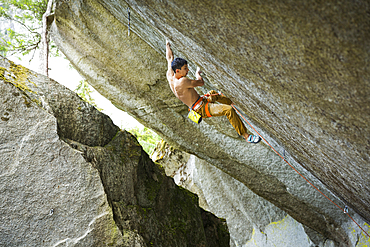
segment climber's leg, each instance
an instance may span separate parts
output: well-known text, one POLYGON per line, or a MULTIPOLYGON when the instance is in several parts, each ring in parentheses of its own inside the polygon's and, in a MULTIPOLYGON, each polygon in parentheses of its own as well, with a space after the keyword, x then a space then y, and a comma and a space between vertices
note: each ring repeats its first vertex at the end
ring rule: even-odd
POLYGON ((232 106, 224 104, 215 104, 207 102, 208 101, 204 99, 203 103, 204 103, 202 107, 196 111, 204 118, 205 118, 209 117, 208 113, 212 116, 227 116, 228 119, 231 124, 237 132, 239 135, 243 136, 246 141, 250 143, 257 143, 262 139, 258 136, 250 135, 247 131, 247 130, 243 123, 237 114, 232 106), (207 111, 206 109, 207 106, 207 111))
POLYGON ((247 139, 249 135, 246 128, 235 111, 232 107, 232 106, 224 104, 215 104, 209 103, 208 105, 210 114, 213 116, 223 116, 223 115, 227 116, 228 120, 238 133, 240 135, 247 139))

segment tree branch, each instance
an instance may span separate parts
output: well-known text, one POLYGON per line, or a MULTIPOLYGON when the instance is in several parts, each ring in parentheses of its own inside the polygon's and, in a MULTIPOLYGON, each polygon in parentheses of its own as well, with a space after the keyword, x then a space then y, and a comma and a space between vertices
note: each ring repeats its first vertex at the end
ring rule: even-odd
POLYGON ((26 25, 17 19, 9 16, 6 17, 6 18, 12 21, 14 21, 20 24, 27 29, 30 33, 35 34, 38 36, 42 36, 37 32, 36 32, 32 29, 31 29, 26 25))
POLYGON ((40 68, 40 72, 46 76, 48 76, 48 62, 49 50, 48 33, 49 27, 47 17, 51 15, 51 10, 53 2, 53 0, 49 0, 48 3, 47 8, 42 18, 42 23, 43 27, 41 35, 41 46, 40 57, 41 63, 40 68))

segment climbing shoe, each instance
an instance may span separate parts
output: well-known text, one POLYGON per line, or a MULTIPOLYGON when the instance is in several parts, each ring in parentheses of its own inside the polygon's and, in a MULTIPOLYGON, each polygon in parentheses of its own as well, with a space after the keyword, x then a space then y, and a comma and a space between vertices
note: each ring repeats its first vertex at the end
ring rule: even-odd
POLYGON ((247 142, 254 144, 256 144, 260 142, 261 141, 261 137, 254 135, 249 135, 248 140, 247 138, 247 142))

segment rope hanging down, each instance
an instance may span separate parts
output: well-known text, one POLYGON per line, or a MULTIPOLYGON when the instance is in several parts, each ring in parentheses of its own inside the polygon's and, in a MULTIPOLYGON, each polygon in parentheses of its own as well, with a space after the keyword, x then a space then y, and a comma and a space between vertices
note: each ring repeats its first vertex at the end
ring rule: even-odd
MULTIPOLYGON (((313 187, 325 197, 342 211, 349 216, 352 221, 370 238, 370 235, 353 219, 348 212, 348 208, 346 205, 345 209, 342 208, 334 202, 327 196, 322 192, 307 179, 298 171, 281 155, 262 137, 259 133, 244 117, 237 109, 234 105, 234 104, 231 105, 239 115, 243 118, 246 123, 251 126, 251 127, 265 142, 278 156, 282 158, 282 160, 286 162, 290 167, 304 179, 313 187)), ((284 153, 285 155, 285 151, 284 149, 284 153)))
MULTIPOLYGON (((297 170, 285 159, 285 148, 284 151, 284 157, 277 152, 269 143, 267 140, 262 137, 259 133, 245 118, 237 109, 233 103, 232 105, 231 105, 234 109, 243 119, 265 142, 273 151, 297 173, 305 180, 314 188, 319 192, 326 198, 336 206, 344 213, 348 215, 351 220, 370 238, 370 235, 353 219, 348 212, 348 208, 346 205, 344 209, 342 208, 334 202, 327 196, 322 192, 307 179, 297 170)), ((214 96, 222 94, 220 91, 218 94, 207 94, 204 96, 214 96)))

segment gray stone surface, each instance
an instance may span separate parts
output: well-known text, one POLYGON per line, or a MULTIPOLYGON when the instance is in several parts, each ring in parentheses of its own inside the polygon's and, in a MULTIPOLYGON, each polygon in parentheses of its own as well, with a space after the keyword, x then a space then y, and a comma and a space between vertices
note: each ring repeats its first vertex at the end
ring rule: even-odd
MULTIPOLYGON (((283 211, 264 199, 256 195, 243 184, 205 161, 181 151, 175 149, 162 141, 157 146, 151 158, 165 167, 166 175, 173 177, 176 184, 181 186, 199 195, 200 206, 218 216, 226 219, 230 233, 230 246, 250 247, 255 246, 263 246, 267 247, 271 246, 288 247, 294 246, 307 247, 326 247, 335 246, 334 242, 328 239, 297 222, 283 211)), ((355 223, 350 222, 342 226, 350 237, 350 246, 360 246, 370 240, 359 231, 355 231, 356 227, 355 223)), ((368 226, 356 215, 356 221, 364 225, 366 230, 370 230, 368 226)))
POLYGON ((173 146, 205 160, 244 184, 252 191, 286 212, 297 221, 341 245, 348 245, 351 238, 341 226, 351 220, 309 185, 264 144, 252 146, 239 139, 227 121, 222 118, 207 119, 198 126, 187 120, 187 108, 174 97, 166 81, 165 38, 170 40, 176 56, 181 56, 189 60, 191 73, 198 65, 204 70, 207 83, 199 92, 204 92, 210 89, 220 90, 232 99, 264 137, 281 153, 286 150, 288 159, 294 167, 342 208, 346 205, 370 222, 369 162, 370 117, 369 86, 369 3, 365 1, 330 1, 315 3, 280 1, 276 2, 256 1, 189 1, 185 4, 177 1, 132 0, 124 1, 61 1, 57 2, 52 34, 54 40, 66 56, 97 90, 119 108, 128 112, 144 124, 154 130, 173 146), (127 6, 131 11, 131 35, 127 36, 127 6))
POLYGON ((129 247, 160 246, 229 246, 229 233, 225 222, 217 218, 212 214, 199 208, 197 196, 175 185, 172 178, 165 176, 163 169, 151 161, 136 140, 131 134, 116 127, 108 117, 80 99, 75 93, 46 77, 35 73, 1 57, 0 62, 0 93, 1 97, 0 114, 0 152, 1 156, 0 169, 0 246, 125 246, 129 247))
MULTIPOLYGON (((16 66, 1 58, 0 63, 0 91, 1 99, 0 112, 1 116, 0 125, 0 151, 1 155, 0 170, 0 193, 1 197, 0 208, 0 246, 123 246, 122 236, 116 224, 97 170, 92 167, 81 155, 78 151, 74 150, 59 138, 57 131, 57 119, 36 103, 29 97, 29 84, 42 86, 45 81, 48 86, 48 80, 42 76, 35 74, 32 79, 33 83, 29 81, 33 73, 20 66, 16 66)), ((37 90, 37 97, 42 97, 42 90, 37 90)), ((55 82, 49 80, 50 87, 54 87, 55 82)))

